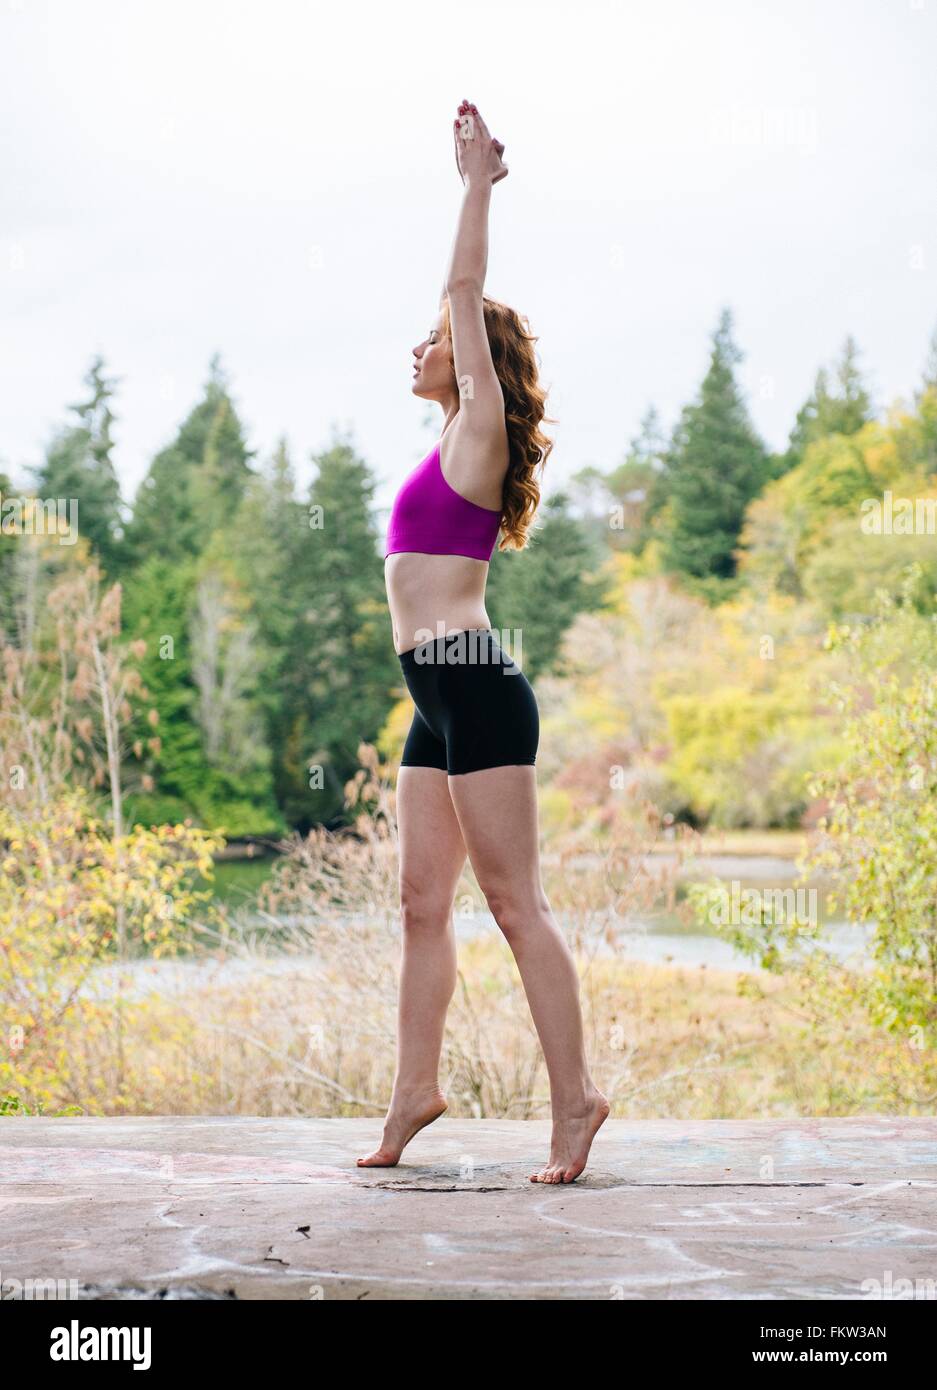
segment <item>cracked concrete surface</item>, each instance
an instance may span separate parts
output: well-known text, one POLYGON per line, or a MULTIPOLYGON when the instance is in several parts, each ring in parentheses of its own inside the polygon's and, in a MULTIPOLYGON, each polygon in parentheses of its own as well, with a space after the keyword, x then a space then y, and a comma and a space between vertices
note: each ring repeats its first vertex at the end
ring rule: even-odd
POLYGON ((374 1146, 381 1132, 378 1120, 141 1117, 110 1119, 9 1118, 0 1123, 0 1290, 7 1299, 28 1281, 62 1280, 65 1296, 86 1298, 447 1299, 693 1298, 700 1299, 869 1298, 863 1280, 889 1287, 901 1279, 937 1287, 937 1119, 877 1117, 743 1121, 609 1121, 598 1136, 589 1170, 572 1186, 545 1187, 528 1182, 547 1154, 549 1127, 545 1122, 442 1120, 417 1136, 395 1169, 358 1169, 354 1159, 374 1146))

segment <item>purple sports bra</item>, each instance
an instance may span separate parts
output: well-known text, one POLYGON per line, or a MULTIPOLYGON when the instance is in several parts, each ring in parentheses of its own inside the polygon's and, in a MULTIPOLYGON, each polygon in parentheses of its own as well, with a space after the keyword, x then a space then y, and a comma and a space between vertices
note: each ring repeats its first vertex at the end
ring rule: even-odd
POLYGON ((488 562, 491 557, 500 527, 501 511, 483 507, 468 500, 454 490, 443 475, 440 460, 440 445, 438 441, 433 449, 405 480, 395 497, 388 528, 385 555, 401 552, 447 555, 462 555, 488 562))

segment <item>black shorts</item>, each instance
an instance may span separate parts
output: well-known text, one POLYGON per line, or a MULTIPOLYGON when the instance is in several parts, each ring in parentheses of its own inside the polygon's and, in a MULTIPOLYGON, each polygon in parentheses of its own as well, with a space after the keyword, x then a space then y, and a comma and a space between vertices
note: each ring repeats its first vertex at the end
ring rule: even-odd
POLYGON ((534 765, 539 741, 539 713, 533 689, 520 668, 500 646, 491 629, 473 629, 451 633, 399 654, 403 675, 417 709, 405 745, 400 766, 439 768, 455 775, 506 765, 534 765))

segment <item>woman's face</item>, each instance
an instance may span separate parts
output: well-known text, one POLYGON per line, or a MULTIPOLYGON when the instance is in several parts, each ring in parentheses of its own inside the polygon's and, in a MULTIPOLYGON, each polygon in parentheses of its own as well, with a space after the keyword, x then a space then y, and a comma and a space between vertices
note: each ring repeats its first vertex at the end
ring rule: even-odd
POLYGON ((436 318, 426 338, 413 349, 414 363, 412 393, 422 398, 437 401, 443 401, 454 389, 453 370, 449 354, 449 340, 442 333, 443 314, 439 313, 436 318))

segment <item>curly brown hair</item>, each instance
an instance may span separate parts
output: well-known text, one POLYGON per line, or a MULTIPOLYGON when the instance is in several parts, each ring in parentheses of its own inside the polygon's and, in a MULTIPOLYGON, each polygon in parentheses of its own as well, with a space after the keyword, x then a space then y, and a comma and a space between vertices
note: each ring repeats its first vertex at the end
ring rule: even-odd
MULTIPOLYGON (((505 420, 509 443, 509 464, 504 483, 499 550, 524 549, 528 542, 528 533, 540 500, 540 489, 534 474, 542 470, 554 443, 540 428, 541 422, 556 423, 544 414, 547 393, 539 384, 537 362, 533 346, 538 338, 530 332, 529 321, 507 305, 483 296, 483 315, 494 368, 502 389, 505 405, 505 420)), ((442 332, 451 340, 448 301, 442 304, 442 332)))

